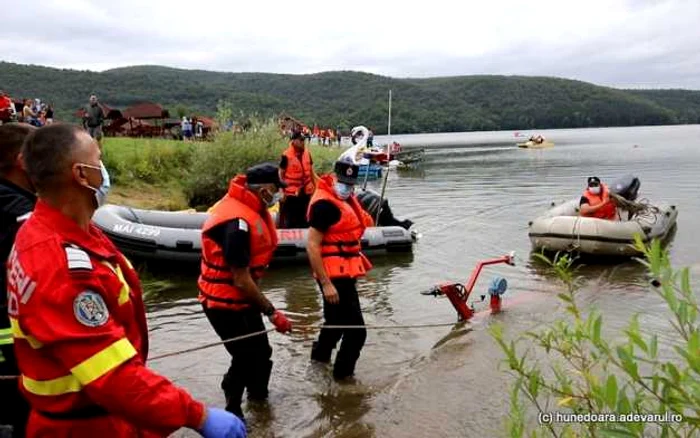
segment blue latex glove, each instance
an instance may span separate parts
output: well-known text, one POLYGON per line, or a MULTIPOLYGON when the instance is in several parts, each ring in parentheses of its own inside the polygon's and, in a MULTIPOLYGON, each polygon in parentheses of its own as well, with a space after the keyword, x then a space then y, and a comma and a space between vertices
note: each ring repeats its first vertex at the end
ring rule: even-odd
POLYGON ((204 424, 199 432, 201 433, 204 438, 244 438, 247 436, 246 427, 242 420, 233 414, 220 408, 207 408, 206 417, 204 424))

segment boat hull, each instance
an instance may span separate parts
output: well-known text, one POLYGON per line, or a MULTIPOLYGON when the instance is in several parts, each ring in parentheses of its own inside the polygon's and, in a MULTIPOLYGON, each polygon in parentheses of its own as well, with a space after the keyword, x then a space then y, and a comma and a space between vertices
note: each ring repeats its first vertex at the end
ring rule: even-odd
POLYGON ((655 238, 665 242, 675 226, 678 214, 677 208, 672 205, 659 205, 654 212, 650 211, 628 221, 628 211, 618 209, 618 217, 626 220, 608 220, 578 216, 579 199, 574 199, 559 205, 555 205, 545 214, 530 223, 528 233, 533 249, 549 252, 563 251, 568 252, 573 251, 589 255, 632 257, 641 255, 634 246, 636 234, 640 236, 645 243, 655 238))
MULTIPOLYGON (((108 204, 98 209, 93 217, 93 221, 115 244, 127 257, 148 260, 155 260, 194 263, 199 263, 201 255, 201 228, 209 213, 174 212, 134 209, 128 207, 108 204)), ((369 255, 412 252, 414 240, 412 232, 397 226, 368 228, 363 235, 362 242, 363 251, 369 255)), ((308 229, 283 229, 277 231, 279 243, 273 259, 273 263, 302 262, 307 261, 306 244, 308 229)))

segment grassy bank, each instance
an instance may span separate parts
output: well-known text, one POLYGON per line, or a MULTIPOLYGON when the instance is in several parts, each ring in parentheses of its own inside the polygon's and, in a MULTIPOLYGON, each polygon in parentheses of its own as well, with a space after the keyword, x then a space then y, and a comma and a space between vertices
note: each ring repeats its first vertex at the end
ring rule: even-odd
MULTIPOLYGON (((110 173, 113 187, 107 202, 141 208, 175 210, 190 208, 203 209, 217 201, 226 191, 230 178, 254 164, 266 161, 278 163, 281 154, 288 145, 288 140, 281 136, 275 123, 269 122, 256 122, 249 132, 239 134, 225 133, 218 135, 213 142, 189 143, 180 141, 126 138, 106 138, 103 143, 103 160, 110 173)), ((340 149, 310 145, 316 171, 320 173, 329 171, 340 153, 340 149)))

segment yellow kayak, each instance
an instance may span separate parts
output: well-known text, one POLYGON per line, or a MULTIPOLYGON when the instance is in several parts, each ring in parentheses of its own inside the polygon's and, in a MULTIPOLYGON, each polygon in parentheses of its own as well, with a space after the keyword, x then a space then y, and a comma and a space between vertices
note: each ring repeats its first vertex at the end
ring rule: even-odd
POLYGON ((547 141, 545 141, 541 143, 537 143, 533 141, 528 141, 523 143, 519 143, 516 145, 520 148, 529 148, 533 149, 546 148, 553 147, 554 143, 551 141, 545 140, 547 141))

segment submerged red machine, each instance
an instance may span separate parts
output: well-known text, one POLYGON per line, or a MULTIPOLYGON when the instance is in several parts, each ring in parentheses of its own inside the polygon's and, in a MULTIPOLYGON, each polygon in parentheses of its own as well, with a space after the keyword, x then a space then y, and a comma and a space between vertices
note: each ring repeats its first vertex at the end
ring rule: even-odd
MULTIPOLYGON (((474 316, 475 310, 472 303, 471 305, 467 303, 475 285, 476 281, 484 266, 504 263, 509 265, 514 266, 515 251, 501 257, 485 260, 478 262, 468 281, 466 286, 460 283, 442 283, 435 286, 428 291, 422 293, 423 295, 442 296, 447 296, 457 312, 459 321, 464 321, 468 320, 474 316)), ((502 297, 507 288, 507 282, 504 277, 493 277, 487 293, 491 296, 489 306, 493 314, 501 311, 502 297)), ((481 301, 485 300, 486 294, 481 295, 481 301)))

